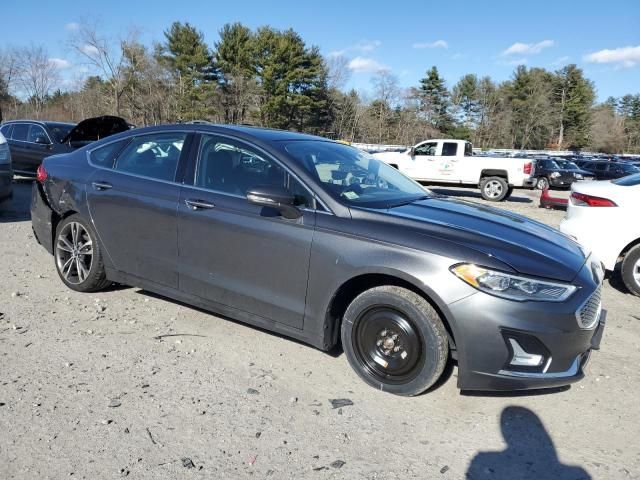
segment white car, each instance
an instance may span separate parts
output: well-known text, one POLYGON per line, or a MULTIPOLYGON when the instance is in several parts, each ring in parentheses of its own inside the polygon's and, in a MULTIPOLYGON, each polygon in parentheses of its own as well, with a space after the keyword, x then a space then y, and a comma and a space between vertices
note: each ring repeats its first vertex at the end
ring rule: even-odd
POLYGON ((490 201, 501 201, 507 199, 515 188, 533 188, 537 179, 533 178, 533 164, 531 159, 492 157, 473 155, 472 143, 463 140, 445 139, 435 139, 422 142, 402 152, 384 152, 373 154, 373 156, 396 168, 406 175, 424 184, 454 185, 458 187, 479 188, 483 199, 490 201))
POLYGON ((640 174, 635 174, 615 180, 573 184, 566 215, 560 226, 561 231, 575 239, 600 259, 607 270, 613 271, 620 261, 620 272, 625 285, 633 293, 640 296, 640 223, 637 218, 640 207, 640 174))

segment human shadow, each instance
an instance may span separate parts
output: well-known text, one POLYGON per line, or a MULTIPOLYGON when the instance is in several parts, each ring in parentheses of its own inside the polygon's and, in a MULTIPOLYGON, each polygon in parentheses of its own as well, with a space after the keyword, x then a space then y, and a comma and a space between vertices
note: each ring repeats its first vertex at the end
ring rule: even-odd
POLYGON ((480 452, 472 459, 466 474, 466 480, 481 480, 485 479, 500 480, 588 480, 592 478, 584 468, 576 466, 570 466, 560 463, 552 440, 538 416, 529 409, 510 405, 501 412, 501 430, 508 447, 502 451, 494 451, 480 452))

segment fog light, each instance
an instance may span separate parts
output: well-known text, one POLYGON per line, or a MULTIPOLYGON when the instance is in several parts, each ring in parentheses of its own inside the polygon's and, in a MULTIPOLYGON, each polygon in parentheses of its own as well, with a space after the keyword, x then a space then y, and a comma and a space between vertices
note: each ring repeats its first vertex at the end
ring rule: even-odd
POLYGON ((511 346, 513 353, 512 358, 508 364, 515 366, 537 367, 542 365, 544 358, 542 355, 529 353, 525 351, 521 345, 513 338, 509 338, 509 342, 511 346))

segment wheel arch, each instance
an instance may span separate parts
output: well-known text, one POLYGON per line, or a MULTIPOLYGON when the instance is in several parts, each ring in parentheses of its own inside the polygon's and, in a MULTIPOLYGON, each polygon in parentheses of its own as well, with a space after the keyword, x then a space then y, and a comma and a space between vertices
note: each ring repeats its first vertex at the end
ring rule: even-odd
POLYGON ((447 332, 450 350, 455 359, 457 351, 454 332, 448 319, 440 304, 436 301, 433 292, 428 292, 426 288, 420 286, 420 281, 395 272, 373 272, 369 273, 362 273, 343 282, 334 293, 327 308, 325 316, 325 331, 329 350, 340 343, 340 331, 344 313, 351 302, 359 295, 365 291, 378 286, 391 285, 405 288, 423 297, 436 311, 440 317, 447 332))
POLYGON ((632 249, 638 245, 640 245, 640 238, 636 238, 638 239, 633 240, 622 249, 618 257, 623 257, 632 249))
POLYGON ((58 225, 66 218, 70 216, 79 213, 73 209, 68 209, 61 213, 59 213, 52 209, 51 220, 51 243, 52 249, 55 249, 56 234, 58 225))
POLYGON ((485 169, 481 170, 479 182, 481 182, 484 178, 493 177, 500 177, 504 179, 508 182, 508 173, 506 170, 498 169, 485 169))

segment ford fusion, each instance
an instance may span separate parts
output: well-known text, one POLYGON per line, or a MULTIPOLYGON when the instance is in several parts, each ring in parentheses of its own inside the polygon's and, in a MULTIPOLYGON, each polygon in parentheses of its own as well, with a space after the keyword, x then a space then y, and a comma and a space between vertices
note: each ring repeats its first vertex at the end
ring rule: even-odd
POLYGON ((431 193, 395 169, 350 146, 302 134, 240 126, 170 125, 125 131, 67 154, 45 158, 32 189, 32 224, 38 241, 52 254, 62 282, 74 291, 93 292, 114 283, 135 286, 294 338, 328 351, 340 343, 351 366, 368 385, 399 395, 416 395, 430 388, 440 378, 448 361, 458 362, 458 387, 467 390, 511 390, 561 386, 580 380, 592 350, 598 349, 606 316, 601 304, 602 263, 586 254, 576 242, 552 228, 511 213, 431 193))

